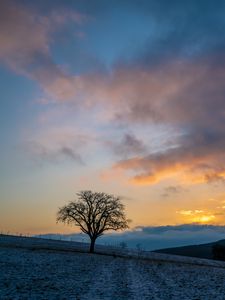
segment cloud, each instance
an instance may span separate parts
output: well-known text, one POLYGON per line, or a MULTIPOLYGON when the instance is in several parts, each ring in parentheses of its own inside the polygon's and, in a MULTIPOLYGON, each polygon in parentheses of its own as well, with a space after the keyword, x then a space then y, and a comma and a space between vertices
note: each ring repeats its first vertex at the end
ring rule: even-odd
POLYGON ((54 148, 48 148, 45 146, 36 142, 31 142, 27 145, 28 147, 29 153, 31 153, 33 159, 41 163, 43 162, 47 162, 54 163, 62 161, 67 160, 73 161, 81 165, 85 164, 84 163, 82 158, 81 157, 80 153, 77 153, 76 150, 67 146, 57 146, 53 149, 54 148))
POLYGON ((49 25, 47 19, 39 17, 31 12, 20 6, 11 1, 6 1, 2 0, 1 3, 1 7, 0 11, 1 15, 0 38, 1 44, 0 55, 1 59, 3 59, 9 64, 13 65, 13 63, 17 64, 22 66, 27 63, 32 63, 33 57, 35 57, 35 54, 40 54, 47 55, 49 50, 49 39, 48 35, 49 29, 49 25))
POLYGON ((150 234, 160 234, 173 231, 180 232, 187 232, 185 231, 194 232, 198 232, 204 230, 214 230, 220 233, 225 233, 225 226, 221 225, 222 226, 212 225, 206 225, 190 223, 190 224, 173 225, 157 226, 146 226, 138 227, 138 229, 145 233, 150 234))
POLYGON ((82 162, 80 155, 79 155, 76 153, 75 152, 72 148, 66 147, 62 147, 61 152, 64 155, 72 159, 73 160, 77 160, 81 162, 82 162))
POLYGON ((189 210, 180 210, 182 211, 177 211, 177 213, 187 216, 193 215, 205 212, 202 210, 193 210, 195 211, 189 210))
POLYGON ((121 161, 115 164, 115 168, 131 171, 137 173, 133 177, 132 182, 139 184, 146 184, 158 182, 163 179, 172 176, 180 176, 180 181, 191 183, 213 182, 217 180, 223 181, 225 170, 224 166, 225 158, 223 151, 223 140, 220 144, 215 142, 212 146, 203 140, 205 139, 194 140, 194 136, 191 135, 185 139, 181 139, 179 147, 173 148, 165 152, 147 155, 148 156, 139 156, 129 159, 121 161))
MULTIPOLYGON (((86 156, 87 154, 85 150, 88 147, 86 146, 91 144, 92 140, 90 136, 87 133, 77 132, 71 127, 66 126, 62 126, 59 128, 54 126, 47 128, 39 129, 38 132, 32 131, 32 138, 24 137, 24 146, 26 150, 30 155, 32 159, 38 163, 48 162, 53 164, 58 163, 65 161, 71 161, 81 166, 86 164, 86 156)), ((31 132, 27 135, 30 136, 31 132)))
POLYGON ((175 212, 177 213, 189 218, 190 218, 189 222, 190 221, 194 223, 205 223, 210 222, 216 219, 216 215, 221 215, 221 213, 213 213, 208 211, 196 209, 197 210, 182 210, 175 212))
POLYGON ((53 34, 62 29, 65 24, 69 23, 73 23, 79 26, 88 18, 74 10, 52 10, 47 15, 41 14, 34 8, 29 8, 22 5, 15 1, 10 1, 3 0, 0 4, 0 42, 1 46, 0 53, 0 60, 12 69, 37 81, 48 95, 59 100, 71 98, 74 94, 74 90, 73 85, 75 78, 66 73, 63 68, 56 64, 53 59, 51 53, 51 45, 54 43, 53 34))
POLYGON ((169 186, 165 188, 164 187, 164 191, 162 195, 164 197, 166 197, 175 196, 185 191, 186 191, 182 186, 178 185, 174 186, 169 186))
POLYGON ((130 133, 125 133, 120 140, 121 141, 107 141, 107 145, 111 148, 116 155, 120 157, 128 157, 131 155, 137 154, 140 153, 144 153, 146 150, 146 146, 143 141, 135 136, 134 134, 130 133))
MULTIPOLYGON (((102 237, 97 240, 97 243, 104 244, 117 245, 119 246, 121 242, 126 242, 128 246, 136 249, 138 244, 142 249, 149 250, 154 250, 162 248, 173 247, 213 242, 219 240, 224 239, 225 230, 225 226, 204 225, 194 224, 183 224, 181 225, 153 226, 149 226, 139 227, 133 229, 122 233, 107 233, 102 237)), ((60 239, 61 238, 69 240, 73 240, 83 242, 89 242, 87 235, 77 234, 72 234, 70 235, 60 235, 60 239)), ((44 237, 51 238, 59 238, 59 235, 53 235, 49 234, 44 237)))
MULTIPOLYGON (((133 151, 133 158, 131 152, 124 159, 124 143, 121 151, 121 160, 115 163, 115 167, 125 171, 131 178, 131 182, 138 184, 150 184, 157 183, 166 178, 176 176, 181 181, 188 183, 223 182, 225 171, 224 165, 225 159, 224 150, 225 142, 225 117, 224 86, 225 74, 224 70, 225 58, 222 50, 225 46, 221 36, 225 35, 223 28, 224 21, 221 13, 225 8, 224 3, 220 2, 216 7, 207 2, 193 2, 183 5, 174 0, 169 6, 165 1, 156 2, 152 0, 150 4, 144 1, 144 6, 147 14, 152 14, 157 23, 158 35, 155 41, 150 40, 145 47, 146 51, 137 53, 136 57, 129 61, 122 61, 114 66, 110 74, 98 74, 88 77, 79 77, 79 95, 90 102, 99 104, 111 113, 111 122, 125 124, 128 128, 137 125, 150 128, 152 124, 162 124, 172 128, 179 133, 179 138, 170 141, 171 146, 166 152, 164 148, 157 153, 133 151), (204 12, 199 19, 199 11, 204 8, 204 12), (176 26, 180 21, 183 26, 176 26), (167 7, 168 11, 164 9, 161 7, 167 7)), ((121 146, 118 142, 118 153, 121 146)))
MULTIPOLYGON (((124 136, 120 142, 113 143, 114 152, 121 155, 121 160, 115 163, 115 167, 122 169, 131 174, 133 184, 150 184, 159 182, 166 178, 179 175, 180 179, 188 183, 222 182, 225 174, 225 155, 223 150, 225 146, 225 127, 224 119, 225 103, 223 97, 225 91, 224 86, 225 75, 223 57, 219 66, 212 56, 202 60, 185 62, 174 61, 149 69, 117 67, 111 74, 93 74, 77 76, 73 80, 61 77, 54 79, 52 84, 47 84, 48 93, 55 95, 60 99, 72 98, 89 112, 99 107, 104 115, 105 111, 111 126, 120 123, 128 127, 134 125, 149 127, 153 125, 164 126, 176 132, 175 137, 171 137, 170 144, 167 148, 158 149, 158 153, 153 153, 142 143, 140 139, 130 134, 124 136)), ((48 74, 44 82, 48 82, 48 74)))
MULTIPOLYGON (((117 122, 125 122, 130 125, 135 124, 143 124, 143 126, 151 126, 152 123, 161 124, 166 124, 180 131, 180 136, 171 141, 169 150, 162 149, 155 153, 146 154, 148 151, 139 152, 133 148, 133 153, 134 157, 132 158, 131 148, 122 144, 121 155, 122 160, 115 164, 115 167, 122 169, 131 173, 133 183, 142 184, 147 184, 156 183, 165 178, 173 176, 179 176, 181 181, 189 183, 220 182, 224 182, 225 167, 224 169, 225 158, 224 151, 225 143, 224 112, 225 108, 223 99, 224 89, 223 83, 224 75, 217 67, 213 70, 206 65, 199 68, 192 66, 188 63, 186 67, 182 65, 183 70, 180 74, 178 65, 178 73, 173 78, 173 65, 171 72, 161 72, 165 75, 157 77, 157 70, 155 76, 149 71, 142 81, 134 80, 130 79, 132 75, 141 78, 140 73, 133 69, 133 75, 127 74, 122 77, 115 75, 115 83, 109 86, 103 86, 96 84, 102 94, 102 99, 108 99, 109 103, 105 103, 111 107, 117 122), (213 74, 217 72, 216 68, 220 77, 216 80, 212 79, 213 74), (125 146, 129 154, 129 159, 124 159, 125 146), (160 88, 155 89, 158 83, 160 88), (152 77, 154 77, 153 83, 151 84, 152 77), (207 69, 202 72, 201 68, 207 69)), ((97 94, 93 91, 92 96, 97 94)), ((93 99, 90 95, 89 99, 93 99)))
MULTIPOLYGON (((71 101, 83 107, 87 114, 101 108, 102 114, 107 114, 111 126, 121 124, 131 129, 133 125, 148 127, 156 124, 171 128, 178 133, 175 139, 171 138, 169 147, 158 150, 156 154, 148 150, 148 146, 143 143, 140 138, 127 132, 119 142, 113 143, 114 152, 121 157, 113 166, 129 175, 134 184, 150 184, 157 183, 166 178, 175 176, 181 181, 192 183, 215 182, 223 182, 225 175, 225 156, 224 152, 225 142, 225 113, 224 88, 225 75, 224 36, 224 21, 223 14, 225 6, 220 0, 217 6, 210 3, 191 1, 182 6, 179 1, 173 1, 169 4, 165 1, 143 1, 143 6, 138 12, 152 17, 156 27, 153 37, 146 42, 144 49, 138 49, 135 57, 128 60, 122 58, 111 67, 110 72, 105 71, 75 75, 68 74, 65 70, 54 62, 51 53, 51 46, 54 42, 54 34, 57 30, 61 30, 68 21, 80 27, 88 18, 75 10, 55 10, 44 15, 32 8, 27 8, 13 1, 1 1, 0 12, 0 59, 13 69, 39 82, 47 96, 60 102, 71 101), (204 9, 204 13, 198 13, 204 9)), ((66 151, 64 147, 72 149, 67 145, 59 148, 61 155, 75 157, 76 152, 66 151)), ((132 4, 125 2, 131 9, 138 8, 135 0, 132 4)))

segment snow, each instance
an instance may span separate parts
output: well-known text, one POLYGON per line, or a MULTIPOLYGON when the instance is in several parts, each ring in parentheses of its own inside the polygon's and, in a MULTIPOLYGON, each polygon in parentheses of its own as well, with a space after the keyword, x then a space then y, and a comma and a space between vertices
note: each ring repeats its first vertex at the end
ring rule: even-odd
POLYGON ((88 245, 80 243, 73 243, 30 238, 24 238, 5 236, 0 236, 0 300, 21 299, 66 299, 82 300, 91 299, 95 300, 106 299, 114 299, 118 300, 129 299, 160 299, 164 300, 171 299, 205 299, 224 299, 225 291, 225 263, 198 259, 192 259, 185 261, 185 257, 174 256, 156 253, 135 252, 135 251, 98 246, 96 249, 101 255, 87 253, 88 245))

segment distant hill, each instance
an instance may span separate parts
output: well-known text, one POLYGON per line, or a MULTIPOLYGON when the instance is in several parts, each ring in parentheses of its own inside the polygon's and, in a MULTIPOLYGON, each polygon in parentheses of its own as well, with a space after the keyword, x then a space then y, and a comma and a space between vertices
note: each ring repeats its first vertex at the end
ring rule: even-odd
POLYGON ((178 255, 184 256, 202 258, 211 259, 215 258, 213 256, 213 246, 217 245, 225 247, 225 240, 219 240, 219 241, 211 243, 195 245, 186 246, 170 248, 160 249, 153 251, 153 252, 169 254, 178 255))
MULTIPOLYGON (((0 234, 0 248, 8 248, 25 249, 33 251, 45 251, 78 253, 85 253, 89 252, 89 244, 71 241, 54 240, 34 237, 15 236, 7 235, 0 234)), ((171 255, 164 253, 158 253, 150 251, 138 250, 127 248, 107 246, 96 244, 95 253, 96 254, 118 257, 122 258, 123 257, 128 258, 143 259, 146 261, 168 262, 181 263, 195 265, 207 266, 220 267, 225 268, 225 263, 223 262, 213 260, 209 260, 184 256, 184 255, 176 256, 178 255, 171 255)))

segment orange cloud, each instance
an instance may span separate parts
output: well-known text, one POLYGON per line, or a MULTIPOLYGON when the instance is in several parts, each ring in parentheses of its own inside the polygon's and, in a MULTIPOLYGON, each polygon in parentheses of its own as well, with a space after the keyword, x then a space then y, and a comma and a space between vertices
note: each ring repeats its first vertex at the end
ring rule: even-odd
POLYGON ((215 216, 213 215, 204 215, 200 216, 194 217, 192 219, 192 222, 197 223, 208 223, 214 220, 215 218, 215 216))
POLYGON ((169 149, 165 151, 123 160, 116 163, 113 167, 124 171, 129 175, 131 175, 131 182, 135 184, 152 184, 157 183, 164 179, 174 177, 179 181, 183 183, 194 184, 217 181, 223 181, 225 178, 225 167, 224 169, 225 156, 223 153, 223 148, 218 144, 215 148, 209 149, 206 144, 204 149, 201 145, 195 144, 187 139, 184 143, 187 143, 173 149, 169 149))
POLYGON ((188 222, 197 223, 208 223, 214 221, 216 218, 216 216, 210 212, 207 212, 203 210, 182 210, 175 212, 184 216, 188 219, 188 222))

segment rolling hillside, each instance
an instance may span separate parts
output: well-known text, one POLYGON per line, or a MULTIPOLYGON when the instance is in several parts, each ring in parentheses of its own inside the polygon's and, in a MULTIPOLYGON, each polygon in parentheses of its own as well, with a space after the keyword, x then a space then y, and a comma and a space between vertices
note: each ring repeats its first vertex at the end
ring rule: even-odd
POLYGON ((160 253, 169 254, 185 256, 191 257, 195 257, 209 259, 213 259, 213 252, 212 250, 214 245, 218 245, 225 246, 225 240, 221 240, 213 243, 202 244, 198 245, 194 245, 179 247, 169 248, 156 250, 153 252, 160 253))
POLYGON ((182 299, 186 300, 195 299, 224 299, 225 289, 224 283, 225 279, 225 263, 221 262, 202 259, 196 259, 157 253, 131 251, 100 246, 96 247, 98 254, 87 254, 88 244, 46 240, 42 239, 7 236, 0 235, 0 288, 1 292, 0 299, 63 299, 84 300, 91 299, 95 300, 108 299, 133 300, 166 299, 182 299))

